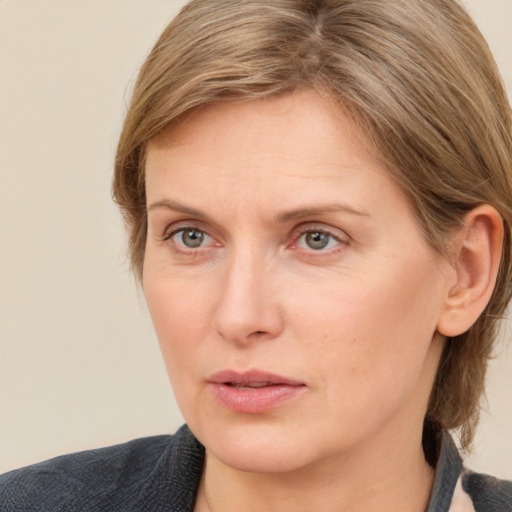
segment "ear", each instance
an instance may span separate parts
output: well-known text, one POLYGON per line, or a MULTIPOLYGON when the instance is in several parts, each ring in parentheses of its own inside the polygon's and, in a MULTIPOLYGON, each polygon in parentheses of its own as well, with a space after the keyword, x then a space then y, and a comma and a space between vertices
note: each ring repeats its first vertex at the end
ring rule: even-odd
POLYGON ((485 204, 472 209, 464 218, 463 225, 453 239, 453 252, 452 267, 454 271, 455 284, 451 281, 448 287, 443 307, 438 321, 437 330, 441 334, 450 338, 461 334, 468 330, 477 320, 487 305, 491 297, 496 281, 501 258, 504 234, 503 223, 500 215, 494 207, 485 204))

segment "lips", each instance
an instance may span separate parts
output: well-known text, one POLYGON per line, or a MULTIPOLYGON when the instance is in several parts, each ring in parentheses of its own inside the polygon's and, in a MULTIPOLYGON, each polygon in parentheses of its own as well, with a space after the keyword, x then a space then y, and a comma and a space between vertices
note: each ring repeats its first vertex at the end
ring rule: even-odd
POLYGON ((285 402, 294 398, 306 389, 305 383, 281 376, 256 370, 241 373, 228 370, 213 374, 208 380, 209 386, 216 399, 224 406, 235 412, 257 414, 273 409, 285 402))

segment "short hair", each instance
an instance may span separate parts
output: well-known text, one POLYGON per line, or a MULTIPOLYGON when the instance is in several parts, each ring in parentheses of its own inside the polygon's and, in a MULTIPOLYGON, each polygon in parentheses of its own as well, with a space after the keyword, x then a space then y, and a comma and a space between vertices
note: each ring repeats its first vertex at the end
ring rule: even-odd
POLYGON ((255 99, 288 93, 299 88, 311 88, 327 94, 352 116, 374 146, 384 165, 408 198, 426 240, 434 251, 446 255, 449 233, 463 222, 464 215, 481 203, 493 205, 503 218, 505 232, 503 252, 496 287, 484 312, 468 331, 447 341, 430 397, 426 420, 441 428, 460 430, 462 448, 469 449, 477 426, 487 363, 493 352, 498 325, 511 296, 512 148, 511 110, 499 72, 486 42, 465 9, 455 0, 192 0, 165 29, 140 69, 118 144, 112 193, 124 216, 129 234, 129 257, 137 279, 141 282, 147 229, 145 186, 145 151, 147 143, 186 113, 203 105, 238 99, 255 99))

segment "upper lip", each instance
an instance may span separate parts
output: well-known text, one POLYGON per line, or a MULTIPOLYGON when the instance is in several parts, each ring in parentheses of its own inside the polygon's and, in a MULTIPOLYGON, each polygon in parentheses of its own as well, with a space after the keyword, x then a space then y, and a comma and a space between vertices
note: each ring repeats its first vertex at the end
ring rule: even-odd
POLYGON ((208 380, 210 383, 219 384, 230 384, 239 386, 244 385, 258 384, 300 386, 304 386, 303 382, 292 379, 279 375, 259 370, 250 370, 242 372, 238 372, 233 370, 224 370, 210 376, 208 380))

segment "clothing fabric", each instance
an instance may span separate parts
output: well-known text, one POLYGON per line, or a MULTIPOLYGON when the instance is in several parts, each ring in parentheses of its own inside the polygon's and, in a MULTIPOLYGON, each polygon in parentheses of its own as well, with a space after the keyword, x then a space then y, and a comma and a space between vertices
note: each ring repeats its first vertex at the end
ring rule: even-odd
MULTIPOLYGON (((204 449, 185 424, 174 436, 158 436, 139 439, 112 447, 63 456, 24 468, 6 473, 0 477, 0 512, 192 512, 204 462, 204 449)), ((431 499, 427 512, 512 512, 512 483, 465 470, 451 437, 445 432, 442 438, 431 499)))

